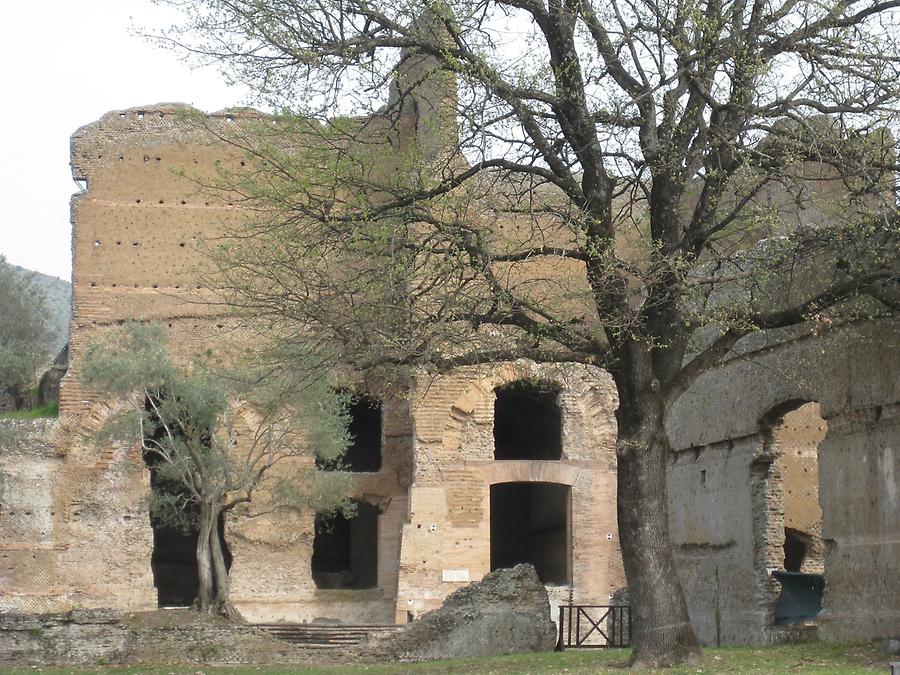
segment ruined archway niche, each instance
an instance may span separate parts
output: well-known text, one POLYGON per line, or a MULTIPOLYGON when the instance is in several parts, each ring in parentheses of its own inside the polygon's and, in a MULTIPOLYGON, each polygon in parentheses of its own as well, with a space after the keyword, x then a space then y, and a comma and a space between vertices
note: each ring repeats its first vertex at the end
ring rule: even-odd
POLYGON ((822 512, 819 499, 818 447, 827 434, 827 423, 821 415, 819 403, 793 400, 775 407, 761 419, 762 450, 751 466, 753 490, 756 563, 763 585, 762 601, 773 609, 782 587, 769 577, 774 570, 812 574, 824 574, 824 546, 822 538, 822 512))
MULTIPOLYGON (((560 430, 558 443, 561 453, 554 459, 614 462, 617 429, 613 412, 618 404, 617 391, 610 375, 599 367, 574 363, 538 363, 525 359, 514 361, 456 370, 455 377, 469 379, 451 405, 438 439, 444 451, 454 453, 464 452, 468 459, 495 460, 495 439, 494 432, 496 399, 498 391, 519 382, 533 383, 556 392, 553 416, 559 415, 560 430)), ((416 431, 428 439, 430 430, 419 423, 416 431)), ((449 378, 443 386, 452 386, 454 380, 449 378)))
POLYGON ((515 567, 519 563, 529 563, 534 566, 542 583, 546 585, 571 585, 571 490, 569 485, 540 482, 511 482, 490 485, 490 570, 515 567))
POLYGON ((562 456, 562 416, 559 403, 560 389, 557 385, 541 381, 520 380, 495 388, 493 435, 494 439, 494 460, 559 460, 562 456))
POLYGON ((311 567, 313 581, 318 589, 364 589, 377 587, 378 575, 378 525, 379 509, 374 505, 357 501, 355 514, 349 519, 339 512, 317 513, 315 520, 315 529, 311 567))
MULTIPOLYGON (((198 533, 196 523, 199 516, 199 507, 194 501, 186 501, 183 510, 183 518, 178 522, 163 520, 151 512, 149 518, 153 533, 153 547, 150 561, 154 584, 157 590, 157 603, 159 607, 187 607, 192 605, 199 594, 198 566, 196 557, 198 533)), ((166 477, 160 469, 163 460, 159 454, 147 449, 166 435, 166 429, 154 413, 151 398, 147 397, 144 402, 144 407, 155 424, 144 433, 142 455, 144 463, 150 473, 150 485, 152 492, 159 495, 179 496, 186 492, 186 488, 178 482, 166 477)), ((220 514, 217 527, 227 570, 231 569, 232 555, 225 539, 225 514, 220 514)), ((165 390, 157 390, 157 400, 165 396, 165 390)), ((179 429, 173 429, 173 433, 179 434, 179 429)))
POLYGON ((784 570, 820 574, 824 572, 824 555, 821 532, 822 524, 822 512, 819 500, 818 446, 827 434, 827 424, 820 414, 819 404, 814 402, 804 404, 784 414, 771 430, 771 444, 781 465, 783 512, 785 536, 784 553, 784 570))

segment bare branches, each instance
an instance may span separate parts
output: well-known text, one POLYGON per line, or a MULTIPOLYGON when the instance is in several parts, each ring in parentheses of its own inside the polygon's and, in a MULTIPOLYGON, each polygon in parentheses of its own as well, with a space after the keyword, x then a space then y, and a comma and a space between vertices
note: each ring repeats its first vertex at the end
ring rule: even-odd
MULTIPOLYGON (((824 226, 850 217, 866 223, 893 208, 894 144, 881 129, 896 123, 898 109, 897 2, 694 0, 684 2, 488 0, 476 3, 291 0, 271 6, 244 0, 197 0, 190 29, 224 46, 237 75, 270 91, 273 81, 284 86, 285 102, 306 91, 304 110, 321 119, 322 113, 379 111, 364 117, 281 127, 266 137, 234 128, 212 130, 252 159, 253 175, 225 174, 218 187, 234 192, 259 219, 233 235, 244 253, 220 258, 220 272, 234 305, 263 315, 320 326, 322 333, 302 335, 318 344, 340 343, 343 358, 358 356, 366 363, 446 362, 458 344, 496 355, 498 346, 484 335, 486 325, 515 330, 523 350, 528 340, 603 359, 609 346, 645 341, 661 354, 680 352, 697 323, 690 307, 698 290, 721 300, 717 285, 753 284, 771 271, 740 256, 762 238, 788 233, 812 213, 824 226), (329 274, 334 266, 354 271, 349 276, 329 274)), ((732 312, 723 331, 730 341, 749 324, 756 330, 804 321, 808 306, 775 317, 732 312)), ((830 302, 843 302, 873 283, 863 268, 836 278, 830 302), (852 278, 863 284, 853 289, 839 285, 852 278)))

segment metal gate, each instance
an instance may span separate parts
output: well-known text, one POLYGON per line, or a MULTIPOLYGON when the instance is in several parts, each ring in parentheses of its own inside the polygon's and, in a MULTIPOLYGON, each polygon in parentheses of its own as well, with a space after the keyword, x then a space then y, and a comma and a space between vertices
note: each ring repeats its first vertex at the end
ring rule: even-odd
POLYGON ((560 605, 559 610, 557 652, 569 648, 597 648, 626 647, 630 646, 631 630, 631 614, 629 605, 560 605))

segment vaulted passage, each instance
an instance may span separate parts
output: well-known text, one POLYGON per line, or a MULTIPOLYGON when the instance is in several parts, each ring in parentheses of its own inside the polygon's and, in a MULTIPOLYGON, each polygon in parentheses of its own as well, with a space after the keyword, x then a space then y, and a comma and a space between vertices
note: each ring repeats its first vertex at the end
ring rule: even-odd
POLYGON ((534 566, 541 581, 548 585, 565 585, 571 583, 571 565, 570 486, 548 483, 505 483, 490 486, 491 570, 511 567, 521 563, 530 563, 534 566))
POLYGON ((316 467, 323 470, 340 470, 354 472, 378 472, 381 467, 382 433, 382 408, 381 401, 371 395, 358 395, 351 398, 348 408, 349 430, 352 440, 343 458, 333 462, 317 459, 316 467))
POLYGON ((559 460, 562 454, 562 432, 561 413, 558 403, 559 389, 551 384, 519 381, 495 389, 494 424, 494 458, 498 460, 559 460))
POLYGON ((317 587, 323 589, 354 589, 373 588, 377 586, 378 537, 378 508, 367 503, 357 502, 357 514, 349 519, 340 514, 316 514, 312 562, 312 577, 317 587))

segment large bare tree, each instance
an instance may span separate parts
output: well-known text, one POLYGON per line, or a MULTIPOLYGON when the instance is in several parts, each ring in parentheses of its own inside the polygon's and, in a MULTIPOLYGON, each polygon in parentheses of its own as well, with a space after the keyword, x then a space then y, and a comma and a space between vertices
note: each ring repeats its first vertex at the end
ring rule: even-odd
POLYGON ((746 358, 749 334, 767 331, 764 350, 861 320, 880 320, 896 311, 898 228, 895 212, 893 130, 898 109, 898 0, 397 0, 196 0, 178 3, 187 18, 163 39, 222 67, 284 113, 261 125, 210 126, 211 131, 246 152, 248 167, 223 171, 221 182, 254 216, 220 252, 220 282, 232 302, 277 324, 308 344, 340 345, 338 358, 365 367, 400 365, 438 367, 524 356, 599 364, 610 371, 618 388, 618 516, 623 558, 635 617, 635 664, 656 665, 684 660, 699 653, 673 560, 667 527, 666 464, 671 448, 664 424, 668 408, 701 374, 732 358, 746 358))

